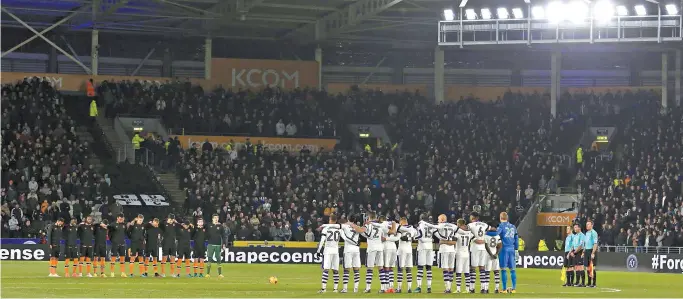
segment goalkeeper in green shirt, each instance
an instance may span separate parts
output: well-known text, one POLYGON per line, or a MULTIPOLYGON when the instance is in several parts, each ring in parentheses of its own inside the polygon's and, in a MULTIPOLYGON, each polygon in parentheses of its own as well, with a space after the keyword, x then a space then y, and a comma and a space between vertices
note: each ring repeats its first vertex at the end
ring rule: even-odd
POLYGON ((212 217, 212 223, 207 226, 206 230, 206 234, 208 243, 207 250, 207 257, 208 261, 206 277, 210 277, 211 270, 213 262, 218 264, 218 277, 223 279, 222 270, 222 260, 223 258, 222 249, 225 248, 227 249, 228 239, 224 240, 223 236, 223 232, 224 228, 219 222, 219 217, 216 213, 212 217))

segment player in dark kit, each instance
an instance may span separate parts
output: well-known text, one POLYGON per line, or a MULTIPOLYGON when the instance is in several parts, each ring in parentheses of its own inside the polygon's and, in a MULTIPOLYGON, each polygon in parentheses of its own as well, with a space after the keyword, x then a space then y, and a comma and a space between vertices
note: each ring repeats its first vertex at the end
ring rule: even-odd
POLYGON ((135 219, 127 224, 128 235, 131 242, 130 246, 128 250, 129 262, 129 267, 130 277, 134 276, 133 272, 134 268, 135 260, 138 259, 139 271, 140 275, 144 275, 145 271, 144 264, 144 249, 145 231, 145 227, 143 223, 144 219, 143 215, 138 215, 135 219))
POLYGON ((200 218, 197 221, 197 226, 190 225, 193 231, 193 235, 192 238, 194 241, 193 255, 194 261, 193 267, 194 269, 194 277, 203 277, 206 255, 206 229, 204 226, 204 220, 200 218))
POLYGON ((206 232, 208 244, 207 252, 207 256, 209 260, 206 277, 210 277, 211 267, 214 262, 218 264, 218 277, 223 279, 222 270, 222 248, 227 245, 227 240, 223 240, 223 227, 219 221, 219 216, 215 213, 212 217, 212 223, 207 226, 206 232))
POLYGON ((153 262, 154 272, 154 277, 160 277, 158 270, 159 247, 161 239, 161 230, 159 227, 159 219, 155 218, 145 227, 145 239, 146 243, 145 252, 146 257, 145 266, 145 272, 141 277, 145 277, 149 276, 148 271, 148 267, 150 260, 153 262))
POLYGON ((94 264, 95 272, 97 272, 96 268, 99 264, 100 270, 100 277, 107 278, 104 272, 107 255, 107 248, 108 226, 108 220, 103 219, 101 223, 95 225, 95 236, 94 255, 95 259, 94 264))
POLYGON ((48 229, 47 241, 49 245, 50 249, 50 272, 49 277, 60 277, 56 272, 60 254, 60 244, 63 237, 63 225, 64 220, 60 217, 53 226, 48 229))
POLYGON ((83 263, 86 263, 87 276, 92 278, 91 267, 91 263, 93 256, 93 249, 94 229, 93 220, 92 216, 87 216, 84 222, 79 225, 80 251, 79 268, 79 277, 83 277, 83 263))
POLYGON ((114 272, 116 260, 118 260, 120 267, 121 277, 127 277, 125 270, 126 245, 125 238, 127 229, 124 218, 123 214, 117 215, 116 223, 109 225, 109 232, 110 234, 109 238, 111 242, 111 249, 110 276, 113 277, 115 276, 114 272))
POLYGON ((69 226, 65 230, 66 239, 65 258, 65 262, 64 266, 65 276, 68 277, 70 276, 69 271, 69 264, 72 259, 73 261, 73 276, 75 277, 78 275, 77 270, 79 254, 77 242, 78 238, 78 224, 76 219, 72 219, 69 226))
POLYGON ((182 263, 185 263, 185 268, 187 277, 193 277, 190 273, 190 261, 192 257, 191 252, 190 244, 191 242, 192 230, 189 225, 189 221, 184 221, 180 226, 177 237, 178 244, 177 247, 177 255, 176 272, 178 277, 180 276, 182 263))
POLYGON ((174 215, 170 214, 165 222, 161 224, 161 229, 163 233, 162 247, 161 270, 161 276, 165 278, 165 272, 166 262, 169 261, 170 263, 170 267, 169 272, 172 277, 179 277, 179 272, 177 276, 176 276, 174 267, 176 260, 176 254, 177 249, 176 242, 176 235, 177 231, 180 227, 176 220, 174 215))

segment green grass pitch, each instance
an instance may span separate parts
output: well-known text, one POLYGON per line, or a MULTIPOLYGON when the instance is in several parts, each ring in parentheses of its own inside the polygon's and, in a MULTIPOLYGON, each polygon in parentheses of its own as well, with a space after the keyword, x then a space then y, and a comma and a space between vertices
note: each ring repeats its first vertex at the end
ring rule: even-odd
MULTIPOLYGON (((162 297, 203 298, 234 297, 286 298, 407 297, 494 297, 509 296, 521 298, 596 298, 659 298, 663 297, 676 298, 683 298, 683 276, 679 274, 624 273, 616 272, 599 272, 598 281, 599 287, 595 289, 581 288, 561 288, 560 270, 518 269, 518 294, 454 294, 444 295, 440 270, 435 268, 432 294, 376 294, 379 287, 375 285, 372 294, 332 294, 332 276, 328 285, 328 293, 321 295, 315 294, 320 288, 320 266, 310 265, 223 264, 225 278, 161 278, 148 277, 120 278, 118 271, 115 278, 48 278, 48 262, 25 262, 5 261, 0 263, 0 291, 3 298, 13 297, 112 298, 158 298, 162 297), (268 282, 269 276, 276 276, 280 283, 273 285, 268 282)), ((364 269, 361 269, 361 289, 364 288, 364 269)), ((57 273, 63 274, 61 261, 57 273)), ((215 266, 211 274, 217 275, 215 266)), ((105 273, 109 274, 108 264, 105 273)))

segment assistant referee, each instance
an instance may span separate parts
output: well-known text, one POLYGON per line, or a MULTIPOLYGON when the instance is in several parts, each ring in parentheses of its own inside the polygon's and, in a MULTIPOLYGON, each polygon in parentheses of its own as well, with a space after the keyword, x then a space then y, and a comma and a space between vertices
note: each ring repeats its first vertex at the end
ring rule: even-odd
POLYGON ((592 288, 596 287, 596 283, 597 277, 595 268, 596 268, 598 248, 598 236, 597 232, 593 228, 594 224, 592 220, 587 220, 586 224, 584 264, 587 268, 588 282, 586 286, 592 288))

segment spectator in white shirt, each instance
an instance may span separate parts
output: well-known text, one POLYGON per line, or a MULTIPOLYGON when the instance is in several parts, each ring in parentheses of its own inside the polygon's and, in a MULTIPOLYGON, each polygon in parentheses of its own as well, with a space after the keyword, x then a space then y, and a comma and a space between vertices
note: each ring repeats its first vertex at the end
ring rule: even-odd
POLYGON ((297 132, 297 128, 295 124, 291 122, 286 126, 286 132, 288 136, 294 136, 297 132))
POLYGON ((530 183, 524 193, 527 200, 527 201, 531 201, 533 199, 534 191, 531 187, 530 183))
POLYGON ((32 177, 30 182, 28 183, 28 187, 30 191, 36 193, 39 187, 39 186, 34 177, 32 177))
POLYGON ((285 134, 285 125, 282 120, 281 118, 276 125, 276 134, 279 136, 281 136, 285 134))

